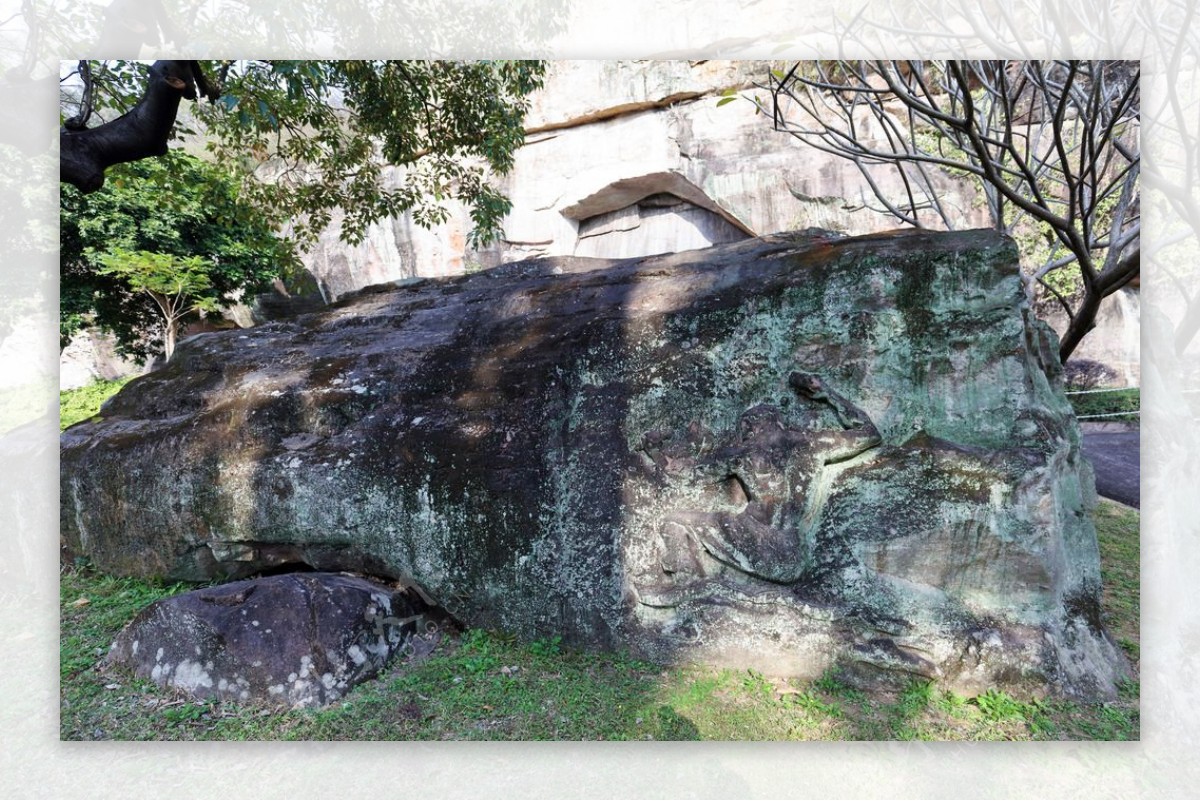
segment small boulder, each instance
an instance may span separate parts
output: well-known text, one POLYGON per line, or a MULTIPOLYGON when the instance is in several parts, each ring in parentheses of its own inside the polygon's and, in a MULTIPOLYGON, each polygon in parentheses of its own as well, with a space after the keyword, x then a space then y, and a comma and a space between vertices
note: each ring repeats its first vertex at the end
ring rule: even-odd
POLYGON ((408 592, 349 575, 330 573, 289 573, 201 589, 157 601, 142 611, 117 637, 107 658, 108 665, 119 664, 163 686, 172 686, 199 698, 216 698, 294 707, 319 706, 341 699, 353 686, 376 675, 393 655, 424 629, 425 604, 408 592))

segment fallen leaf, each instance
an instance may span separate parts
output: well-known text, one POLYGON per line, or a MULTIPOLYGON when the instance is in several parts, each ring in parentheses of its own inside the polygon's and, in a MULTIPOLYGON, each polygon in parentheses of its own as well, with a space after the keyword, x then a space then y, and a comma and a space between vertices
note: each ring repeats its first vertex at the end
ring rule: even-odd
POLYGON ((81 597, 71 603, 73 607, 81 607, 90 604, 90 599, 86 597, 81 597))

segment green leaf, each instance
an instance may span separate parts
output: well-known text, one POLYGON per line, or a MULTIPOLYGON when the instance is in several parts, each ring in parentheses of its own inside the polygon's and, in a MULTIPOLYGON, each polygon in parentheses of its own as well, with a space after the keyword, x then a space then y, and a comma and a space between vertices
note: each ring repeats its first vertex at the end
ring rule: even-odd
MULTIPOLYGON (((267 272, 282 273, 294 268, 296 247, 312 243, 338 210, 345 212, 340 237, 349 242, 360 240, 371 223, 410 211, 418 224, 435 225, 448 218, 449 210, 433 199, 434 187, 447 187, 442 197, 465 204, 475 226, 470 243, 479 246, 498 236, 507 208, 493 181, 511 168, 524 139, 526 96, 541 85, 545 65, 536 61, 359 61, 239 61, 229 70, 216 103, 191 104, 212 168, 166 156, 175 169, 155 171, 148 160, 110 168, 110 176, 125 175, 129 184, 109 180, 99 192, 85 196, 63 191, 63 235, 64 325, 88 315, 117 331, 123 347, 145 349, 155 312, 115 274, 97 273, 98 263, 82 255, 86 247, 102 253, 115 247, 183 257, 199 254, 214 258, 211 295, 260 285, 267 272), (307 181, 288 184, 266 182, 255 172, 265 159, 272 159, 307 181), (409 165, 398 186, 386 185, 381 162, 409 165), (275 228, 290 221, 288 243, 271 236, 248 236, 251 227, 275 228), (263 242, 254 260, 233 252, 236 242, 263 242), (265 136, 267 129, 287 129, 288 137, 265 136)), ((94 72, 107 82, 105 96, 136 101, 145 89, 146 65, 130 61, 97 62, 94 72)), ((200 65, 210 76, 222 71, 224 62, 206 61, 200 65)))
POLYGON ((258 109, 261 116, 265 117, 270 124, 272 128, 278 128, 278 119, 272 112, 270 107, 264 100, 258 100, 258 109))
POLYGON ((267 209, 253 206, 240 196, 237 178, 224 169, 173 149, 164 157, 115 166, 101 189, 86 196, 65 190, 61 195, 60 337, 68 337, 85 324, 99 326, 114 333, 123 352, 142 357, 156 350, 158 309, 143 292, 152 288, 153 259, 147 260, 138 289, 127 277, 138 273, 125 263, 139 252, 157 254, 167 267, 160 271, 171 277, 176 273, 191 274, 196 303, 210 299, 218 304, 223 295, 240 289, 257 293, 276 277, 289 272, 296 261, 295 245, 276 236, 279 218, 267 209))
POLYGON ((717 101, 716 106, 719 107, 731 102, 735 101, 738 97, 725 97, 717 101))

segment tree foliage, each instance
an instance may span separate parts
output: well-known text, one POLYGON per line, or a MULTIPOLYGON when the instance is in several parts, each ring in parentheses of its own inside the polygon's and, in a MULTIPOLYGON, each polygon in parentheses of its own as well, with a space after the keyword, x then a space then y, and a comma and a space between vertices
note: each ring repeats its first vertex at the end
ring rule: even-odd
POLYGON ((159 308, 149 297, 104 267, 104 254, 141 251, 182 258, 201 257, 206 261, 207 287, 195 289, 196 298, 210 300, 209 306, 228 302, 229 297, 266 290, 276 277, 288 277, 299 268, 293 243, 275 236, 276 222, 244 199, 237 179, 218 167, 176 150, 161 158, 138 161, 114 167, 101 190, 85 195, 70 185, 62 185, 60 208, 60 344, 64 346, 80 328, 91 323, 115 334, 123 351, 145 357, 161 335, 158 322, 159 308))
POLYGON ((218 309, 216 298, 203 294, 213 286, 209 274, 216 265, 201 256, 182 257, 169 254, 115 249, 97 256, 102 266, 97 269, 99 275, 114 276, 125 282, 134 292, 143 293, 153 301, 162 319, 162 335, 165 361, 169 361, 172 357, 181 323, 189 314, 200 311, 214 312, 218 309))
POLYGON ((495 237, 510 204, 489 181, 492 174, 507 172, 522 141, 526 95, 541 84, 542 64, 529 61, 159 61, 149 66, 127 62, 81 62, 72 77, 80 85, 79 101, 70 108, 60 137, 64 180, 89 192, 101 183, 107 166, 166 152, 169 138, 192 133, 202 138, 217 162, 239 173, 247 198, 268 213, 292 218, 292 235, 307 242, 327 225, 336 209, 345 213, 342 234, 349 242, 360 239, 369 223, 410 211, 418 224, 431 225, 447 218, 449 200, 462 201, 471 211, 475 243, 495 237), (211 101, 194 103, 187 123, 175 125, 181 98, 211 101), (388 172, 387 164, 404 168, 388 172))
POLYGON ((981 189, 993 227, 1008 233, 1021 233, 1046 242, 1027 277, 1061 302, 1071 321, 1059 347, 1064 362, 1094 325, 1100 302, 1138 275, 1140 266, 1139 141, 1139 71, 1136 63, 1091 61, 818 62, 808 73, 801 64, 773 73, 769 85, 774 126, 824 151, 851 160, 865 177, 885 212, 908 225, 955 227, 931 175, 940 169, 974 180, 981 189), (880 167, 895 169, 904 191, 900 197, 887 197, 872 171, 880 167), (1068 270, 1078 271, 1078 291, 1069 294, 1061 276, 1068 270))

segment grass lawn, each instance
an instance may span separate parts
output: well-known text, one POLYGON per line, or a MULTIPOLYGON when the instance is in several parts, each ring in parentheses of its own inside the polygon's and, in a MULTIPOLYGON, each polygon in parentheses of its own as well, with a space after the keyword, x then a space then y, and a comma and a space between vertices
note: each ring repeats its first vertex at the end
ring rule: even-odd
MULTIPOLYGON (((397 660, 380 676, 356 689, 344 702, 319 711, 272 712, 231 703, 199 703, 121 672, 102 673, 97 666, 119 629, 148 602, 189 588, 106 576, 84 567, 71 567, 61 573, 61 735, 62 739, 179 740, 500 740, 551 739, 574 740, 1010 740, 1137 739, 1139 735, 1138 683, 1128 682, 1115 703, 1082 704, 1059 700, 1024 702, 994 690, 969 700, 920 682, 893 694, 867 695, 827 677, 810 683, 773 679, 754 672, 657 666, 618 655, 596 655, 564 649, 553 639, 524 644, 502 634, 472 630, 461 634, 446 632, 430 656, 411 661, 397 660)), ((1139 516, 1136 511, 1103 501, 1095 514, 1105 583, 1104 612, 1109 630, 1137 668, 1139 605, 1139 516)))
POLYGON ((82 421, 90 419, 97 415, 103 402, 113 395, 133 378, 128 377, 111 381, 99 380, 81 388, 60 391, 60 430, 64 430, 68 427, 82 421))

